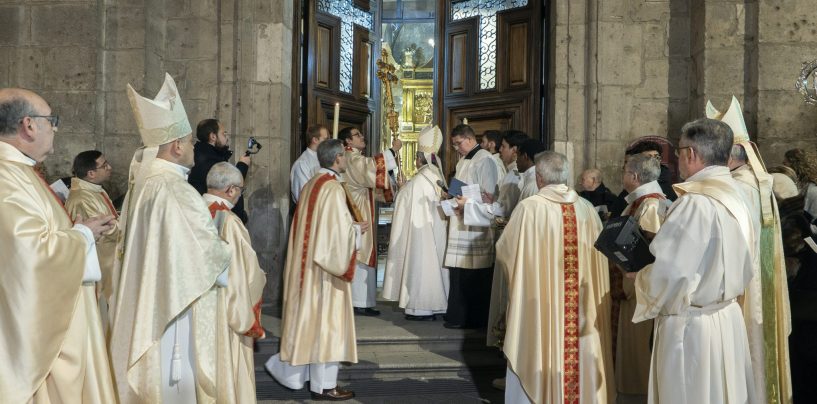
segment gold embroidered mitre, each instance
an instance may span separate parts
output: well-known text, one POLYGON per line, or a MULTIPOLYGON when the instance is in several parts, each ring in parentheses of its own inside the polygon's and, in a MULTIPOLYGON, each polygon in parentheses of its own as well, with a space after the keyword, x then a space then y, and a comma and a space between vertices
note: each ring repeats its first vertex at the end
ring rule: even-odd
POLYGON ((149 99, 139 95, 128 83, 127 88, 128 96, 143 144, 148 147, 158 146, 186 136, 192 133, 192 129, 175 83, 172 77, 166 73, 163 85, 154 99, 149 99))
POLYGON ((773 218, 772 206, 771 202, 773 177, 767 173, 766 169, 755 143, 751 142, 744 119, 742 109, 736 97, 732 96, 731 104, 729 108, 726 112, 721 112, 714 108, 711 102, 707 100, 706 109, 706 117, 712 119, 717 119, 727 124, 733 130, 733 145, 742 145, 747 154, 747 161, 750 165, 759 185, 761 196, 761 203, 762 217, 764 225, 768 225, 772 222, 773 218))
POLYGON ((435 126, 429 126, 421 130, 418 136, 418 143, 417 150, 424 153, 431 153, 436 154, 438 153, 443 141, 442 133, 438 126, 434 125, 435 126))

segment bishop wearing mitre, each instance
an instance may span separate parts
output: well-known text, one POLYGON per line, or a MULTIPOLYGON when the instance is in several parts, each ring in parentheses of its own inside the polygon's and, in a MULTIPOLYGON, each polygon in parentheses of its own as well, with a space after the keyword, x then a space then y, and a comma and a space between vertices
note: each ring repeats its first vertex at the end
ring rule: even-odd
POLYGON ((722 114, 709 101, 706 105, 707 118, 720 120, 729 125, 733 133, 733 143, 729 164, 732 176, 743 193, 749 208, 753 227, 754 246, 753 267, 754 275, 744 296, 743 311, 748 335, 756 395, 769 403, 791 403, 792 391, 789 359, 788 338, 791 332, 791 320, 780 217, 773 191, 773 178, 767 171, 756 145, 750 140, 739 101, 733 96, 729 109, 722 114))
POLYGON ((394 209, 382 297, 388 300, 398 300, 398 305, 405 310, 405 317, 409 320, 434 320, 436 315, 446 313, 449 285, 448 269, 443 266, 447 237, 445 216, 439 206, 442 190, 440 186, 444 179, 437 154, 442 143, 443 135, 437 126, 423 128, 418 137, 417 153, 415 161, 417 172, 401 189, 396 198, 394 209))
POLYGON ((95 293, 95 284, 101 277, 94 240, 112 227, 110 215, 83 219, 73 223, 61 202, 33 166, 53 152, 53 142, 59 119, 45 100, 29 90, 0 88, 0 207, 0 256, 3 260, 0 287, 0 383, 0 401, 10 403, 116 403, 116 398, 95 293))
POLYGON ((123 236, 118 248, 118 286, 113 298, 110 351, 121 403, 173 403, 216 402, 218 396, 217 359, 217 325, 225 320, 217 317, 218 293, 216 288, 228 285, 227 271, 231 258, 229 246, 220 237, 202 196, 185 180, 194 162, 192 130, 174 80, 167 74, 164 83, 155 99, 144 98, 128 85, 127 92, 144 147, 138 154, 141 159, 128 192, 120 220, 123 236))

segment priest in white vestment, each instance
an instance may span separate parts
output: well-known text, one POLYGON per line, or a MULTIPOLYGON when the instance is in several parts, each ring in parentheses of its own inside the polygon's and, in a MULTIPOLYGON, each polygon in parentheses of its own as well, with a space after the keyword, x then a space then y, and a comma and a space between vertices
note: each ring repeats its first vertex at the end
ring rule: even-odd
MULTIPOLYGON (((102 184, 110 179, 112 172, 112 166, 101 152, 96 150, 89 150, 79 153, 74 159, 72 170, 75 176, 71 180, 70 192, 65 204, 70 216, 75 220, 80 217, 87 218, 103 215, 112 215, 115 219, 119 216, 102 184)), ((97 250, 102 278, 97 285, 98 298, 103 327, 107 337, 110 331, 110 324, 108 313, 108 304, 113 292, 113 271, 116 248, 120 233, 118 224, 115 220, 113 228, 101 236, 97 243, 97 250)))
POLYGON ((315 175, 320 168, 317 156, 317 148, 320 143, 328 138, 329 134, 327 128, 322 125, 314 125, 307 128, 304 140, 307 147, 293 164, 291 169, 290 176, 291 196, 293 204, 297 204, 302 187, 315 175))
MULTIPOLYGON (((457 214, 449 217, 448 236, 445 259, 445 266, 449 268, 450 284, 448 303, 444 326, 448 328, 478 328, 487 324, 494 258, 494 231, 493 227, 470 226, 464 223, 462 209, 457 214)), ((498 182, 498 171, 490 152, 483 149, 477 143, 473 128, 462 123, 451 130, 451 144, 460 156, 454 178, 470 185, 479 185, 480 191, 486 200, 493 200, 498 182)), ((459 206, 456 199, 442 201, 455 208, 459 206)))
POLYGON ((503 349, 508 361, 505 403, 615 403, 612 367, 609 288, 607 259, 593 245, 603 227, 592 205, 567 186, 569 166, 566 156, 548 150, 538 155, 536 161, 537 180, 541 188, 539 193, 520 202, 497 244, 497 268, 506 272, 509 291, 509 303, 507 311, 507 327, 503 349))
MULTIPOLYGON (((623 298, 619 305, 619 319, 617 329, 615 364, 616 384, 618 393, 641 395, 647 395, 651 353, 650 347, 653 328, 653 320, 640 321, 636 324, 632 321, 636 306, 634 279, 630 277, 622 277, 623 298)), ((664 194, 658 182, 661 171, 660 162, 652 156, 637 154, 626 159, 622 181, 623 187, 628 193, 625 199, 628 204, 621 215, 631 216, 636 220, 644 236, 651 240, 658 232, 671 203, 664 194)))
MULTIPOLYGON (((357 128, 347 127, 338 132, 338 138, 344 143, 346 156, 346 168, 342 175, 351 196, 364 221, 374 223, 376 200, 388 202, 392 201, 396 190, 389 173, 398 168, 395 158, 403 143, 398 139, 394 139, 390 150, 367 157, 363 155, 366 145, 366 140, 357 128)), ((361 249, 358 255, 358 265, 352 281, 352 296, 355 315, 375 316, 381 313, 374 308, 376 304, 377 252, 375 228, 363 234, 361 249)))
POLYGON ((227 285, 227 271, 231 258, 230 248, 220 237, 205 203, 186 178, 194 162, 192 131, 174 80, 167 74, 164 83, 154 100, 142 97, 128 84, 127 91, 144 147, 140 154, 141 161, 134 173, 134 182, 126 197, 120 222, 123 237, 119 244, 115 271, 119 276, 111 307, 112 332, 110 342, 112 362, 121 403, 207 403, 219 401, 219 380, 216 356, 218 349, 218 323, 225 320, 218 317, 218 289, 227 285))
POLYGON ((280 351, 266 362, 265 367, 278 382, 290 389, 301 389, 308 380, 313 400, 344 400, 354 398, 354 392, 337 387, 338 362, 358 362, 351 284, 356 268, 358 250, 361 246, 361 233, 367 231, 369 223, 359 222, 360 216, 341 176, 345 168, 346 156, 341 140, 331 139, 321 143, 317 150, 322 169, 304 187, 294 217, 289 239, 287 260, 284 272, 284 288, 280 351))
POLYGON ((113 215, 86 217, 73 222, 59 199, 34 167, 53 152, 53 143, 59 120, 43 98, 28 90, 4 88, 0 90, 0 215, 0 256, 3 260, 0 288, 0 392, 0 401, 7 403, 116 403, 116 397, 94 287, 101 277, 95 241, 113 227, 113 215))
POLYGON ((740 104, 733 96, 730 107, 724 114, 718 111, 708 102, 706 110, 708 118, 718 119, 728 124, 733 131, 734 139, 729 165, 733 177, 749 203, 755 247, 753 279, 744 297, 743 310, 748 333, 757 395, 768 403, 792 403, 792 392, 788 340, 791 333, 791 317, 780 218, 773 190, 774 179, 767 171, 755 144, 750 141, 740 104))
POLYGON ((752 226, 743 196, 727 167, 733 137, 731 129, 723 122, 705 118, 686 124, 683 129, 677 150, 681 177, 687 182, 673 185, 679 197, 671 207, 663 224, 651 244, 650 249, 656 259, 652 267, 638 272, 635 279, 637 305, 633 321, 655 319, 648 399, 649 403, 757 403, 765 401, 755 391, 746 327, 738 300, 748 286, 753 276, 752 226))
POLYGON ((244 180, 242 173, 237 167, 227 162, 220 162, 211 167, 206 177, 207 191, 202 197, 206 203, 221 237, 231 246, 232 258, 228 272, 228 283, 226 287, 218 289, 218 304, 219 318, 217 366, 219 370, 218 403, 256 403, 255 371, 253 346, 256 339, 263 338, 265 334, 260 322, 262 295, 266 280, 265 274, 259 264, 257 256, 252 247, 250 236, 240 217, 231 210, 243 194, 244 180))
POLYGON ((442 189, 438 183, 444 181, 438 154, 443 138, 442 133, 437 126, 429 126, 421 131, 418 137, 417 152, 415 164, 418 170, 412 178, 403 186, 395 201, 382 295, 385 300, 397 300, 399 307, 405 309, 405 319, 414 321, 434 320, 436 314, 446 313, 449 287, 449 278, 448 269, 443 266, 446 242, 446 226, 445 217, 440 208, 442 189))
POLYGON ((533 139, 528 139, 519 146, 519 151, 517 161, 517 166, 521 175, 521 180, 519 184, 520 191, 519 202, 538 193, 539 189, 536 178, 535 156, 545 150, 544 145, 539 140, 533 139))

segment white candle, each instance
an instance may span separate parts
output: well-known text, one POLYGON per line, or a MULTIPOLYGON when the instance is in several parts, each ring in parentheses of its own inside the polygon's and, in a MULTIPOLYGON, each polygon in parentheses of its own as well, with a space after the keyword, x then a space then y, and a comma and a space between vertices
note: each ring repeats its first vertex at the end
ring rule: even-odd
POLYGON ((337 139, 338 135, 339 125, 339 117, 340 105, 339 103, 335 103, 334 109, 333 126, 333 139, 337 139))

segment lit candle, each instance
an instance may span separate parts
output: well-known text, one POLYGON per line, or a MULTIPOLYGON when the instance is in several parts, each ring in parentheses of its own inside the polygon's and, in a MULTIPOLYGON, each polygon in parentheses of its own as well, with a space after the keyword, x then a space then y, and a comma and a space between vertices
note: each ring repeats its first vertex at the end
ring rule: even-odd
POLYGON ((339 125, 339 117, 340 105, 339 103, 335 103, 334 109, 333 126, 333 139, 337 139, 338 135, 339 125))
POLYGON ((462 121, 462 122, 464 125, 468 125, 468 121, 467 118, 463 118, 462 121))

